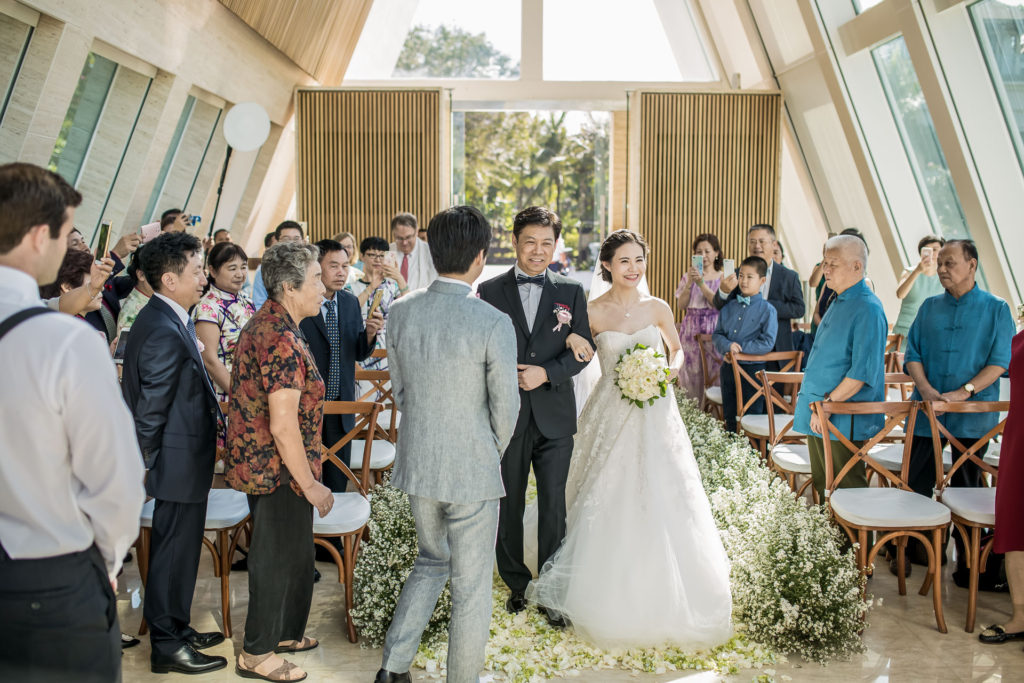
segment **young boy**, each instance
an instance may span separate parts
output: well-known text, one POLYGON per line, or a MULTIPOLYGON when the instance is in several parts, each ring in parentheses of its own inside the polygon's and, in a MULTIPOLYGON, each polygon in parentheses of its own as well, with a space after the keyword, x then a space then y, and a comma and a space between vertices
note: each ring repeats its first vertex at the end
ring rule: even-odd
MULTIPOLYGON (((743 260, 737 272, 738 294, 730 298, 721 310, 717 326, 712 337, 715 348, 724 356, 729 352, 759 355, 771 352, 774 348, 778 326, 776 309, 760 295, 760 288, 766 283, 767 265, 765 260, 755 255, 743 260)), ((720 377, 726 428, 731 431, 737 431, 737 394, 732 364, 727 361, 722 365, 720 377)), ((752 376, 765 368, 765 363, 743 361, 743 369, 752 376)), ((757 390, 744 380, 742 391, 744 403, 757 390)), ((759 399, 746 411, 750 413, 764 413, 764 399, 759 399)))

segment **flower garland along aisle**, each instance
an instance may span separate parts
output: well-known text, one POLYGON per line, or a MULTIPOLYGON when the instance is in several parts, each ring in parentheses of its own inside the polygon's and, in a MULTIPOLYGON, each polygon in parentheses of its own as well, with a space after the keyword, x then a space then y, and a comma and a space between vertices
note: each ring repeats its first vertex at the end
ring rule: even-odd
MULTIPOLYGON (((820 507, 808 506, 764 466, 743 438, 725 432, 718 421, 701 412, 690 399, 678 400, 731 565, 735 637, 712 651, 688 652, 670 647, 604 652, 576 638, 571 630, 554 630, 534 607, 513 616, 503 608, 509 592, 496 576, 493 594, 493 616, 485 666, 510 681, 527 682, 580 674, 588 670, 613 669, 659 673, 682 670, 712 670, 727 674, 757 668, 768 678, 776 672, 766 667, 781 659, 780 653, 794 653, 821 664, 863 650, 859 634, 868 605, 861 597, 862 580, 855 567, 852 551, 840 552, 842 538, 820 507)), ((353 617, 365 647, 381 647, 402 587, 416 557, 416 532, 406 496, 387 485, 376 487, 371 503, 370 538, 362 545, 355 572, 353 617)), ((437 678, 443 674, 446 655, 446 630, 452 604, 447 587, 425 632, 415 664, 437 678)))

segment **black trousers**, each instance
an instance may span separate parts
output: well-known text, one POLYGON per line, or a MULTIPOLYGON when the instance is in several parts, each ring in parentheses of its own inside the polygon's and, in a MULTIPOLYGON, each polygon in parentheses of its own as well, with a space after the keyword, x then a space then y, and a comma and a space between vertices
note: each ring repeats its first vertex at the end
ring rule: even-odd
POLYGON ((283 640, 299 640, 303 637, 311 604, 313 589, 314 549, 312 528, 314 507, 303 497, 298 495, 284 481, 271 494, 247 496, 254 526, 248 558, 249 600, 243 646, 245 652, 252 655, 262 655, 270 652, 283 640))
POLYGON ((572 436, 550 439, 543 437, 532 417, 522 433, 512 439, 501 461, 501 469, 506 495, 500 500, 498 534, 496 547, 497 561, 500 576, 512 591, 525 591, 533 575, 524 562, 524 541, 523 518, 525 507, 525 497, 531 465, 536 477, 538 495, 537 500, 539 520, 538 529, 538 571, 555 552, 563 540, 566 530, 565 489, 573 447, 572 436))
POLYGON ((39 683, 61 683, 68 681, 99 683, 121 680, 121 646, 116 601, 100 552, 93 547, 84 551, 42 559, 13 560, 0 548, 0 680, 39 683))
MULTIPOLYGON (((722 363, 720 377, 725 425, 727 431, 736 431, 737 425, 737 412, 736 408, 737 390, 731 363, 722 363)), ((756 379, 756 373, 766 368, 766 363, 750 363, 744 362, 742 366, 743 370, 756 379)), ((743 400, 744 404, 758 390, 741 377, 743 400)), ((750 414, 764 414, 766 410, 763 398, 758 398, 746 412, 750 414)))
MULTIPOLYGON (((930 436, 913 436, 911 456, 908 474, 908 484, 917 493, 930 497, 936 484, 933 444, 930 436)), ((982 483, 982 470, 975 463, 967 462, 954 473, 950 485, 958 487, 979 487, 982 483)), ((969 449, 980 439, 955 435, 964 447, 969 449)), ((988 449, 988 443, 977 451, 978 456, 982 458, 988 449)), ((952 454, 954 463, 960 453, 954 447, 952 454)), ((940 441, 944 449, 948 441, 944 438, 940 441)))
MULTIPOLYGON (((347 432, 343 425, 341 415, 323 415, 322 441, 325 447, 329 448, 339 441, 347 432)), ((322 483, 333 492, 345 492, 349 481, 339 468, 332 463, 325 459, 323 463, 322 478, 322 483)), ((348 467, 351 463, 351 441, 339 450, 337 454, 340 460, 348 467)))
POLYGON ((171 655, 184 644, 187 637, 195 632, 190 625, 190 614, 200 559, 205 522, 207 499, 197 503, 180 503, 156 499, 154 508, 148 575, 145 591, 143 614, 149 627, 152 651, 164 655, 171 655))

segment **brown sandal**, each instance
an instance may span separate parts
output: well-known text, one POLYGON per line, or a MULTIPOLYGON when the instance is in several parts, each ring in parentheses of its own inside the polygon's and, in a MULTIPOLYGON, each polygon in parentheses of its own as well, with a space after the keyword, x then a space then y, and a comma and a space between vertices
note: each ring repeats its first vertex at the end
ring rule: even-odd
POLYGON ((239 658, 236 662, 236 673, 239 677, 276 682, 293 682, 305 680, 308 675, 305 671, 302 676, 298 678, 291 678, 291 674, 293 670, 299 669, 298 666, 283 659, 281 665, 266 674, 262 674, 254 670, 268 658, 262 659, 254 665, 252 669, 241 668, 242 663, 249 664, 246 660, 247 655, 244 653, 240 653, 239 658))
POLYGON ((275 648, 273 652, 277 654, 286 653, 296 653, 310 650, 318 647, 319 643, 316 639, 304 636, 298 641, 284 641, 275 648), (291 642, 291 645, 284 645, 285 642, 291 642))

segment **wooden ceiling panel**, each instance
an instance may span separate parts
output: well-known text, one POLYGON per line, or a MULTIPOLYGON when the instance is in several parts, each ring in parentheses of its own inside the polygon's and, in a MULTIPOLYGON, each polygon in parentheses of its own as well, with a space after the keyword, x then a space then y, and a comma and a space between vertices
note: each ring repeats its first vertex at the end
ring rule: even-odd
POLYGON ((373 0, 219 0, 222 4, 324 86, 339 85, 350 60, 373 0))

